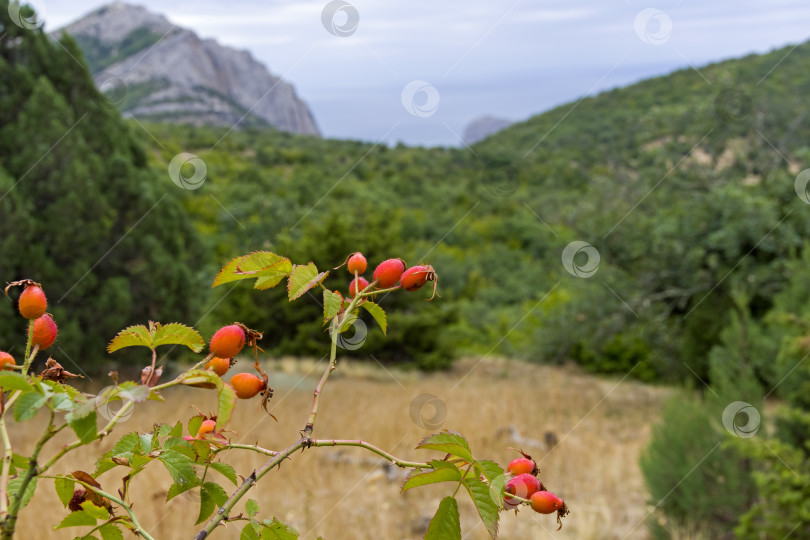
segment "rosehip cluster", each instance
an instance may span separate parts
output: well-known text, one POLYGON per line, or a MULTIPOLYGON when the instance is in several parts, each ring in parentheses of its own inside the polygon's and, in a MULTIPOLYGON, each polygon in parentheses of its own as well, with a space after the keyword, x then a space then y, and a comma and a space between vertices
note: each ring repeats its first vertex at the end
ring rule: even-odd
MULTIPOLYGON (((23 286, 24 288, 18 300, 18 308, 21 315, 30 321, 31 329, 31 344, 41 350, 48 349, 55 342, 57 335, 57 327, 51 315, 47 313, 47 300, 41 284, 29 279, 9 283, 5 289, 6 296, 12 287, 23 286)), ((16 363, 9 357, 0 361, 0 367, 5 368, 16 363)))
MULTIPOLYGON (((404 260, 397 258, 383 260, 375 269, 373 273, 373 285, 378 289, 402 288, 407 291, 417 291, 429 281, 434 281, 434 287, 432 299, 436 292, 437 276, 433 268, 429 265, 416 265, 408 268, 404 260)), ((360 275, 367 269, 367 260, 361 252, 355 252, 347 258, 346 263, 349 272, 355 276, 349 285, 349 293, 352 298, 369 287, 369 281, 360 275)))
MULTIPOLYGON (((205 365, 207 369, 222 377, 235 362, 234 357, 240 353, 246 343, 256 348, 256 340, 261 338, 261 333, 249 329, 240 323, 236 323, 220 328, 211 339, 209 348, 214 357, 205 365)), ((267 375, 260 367, 257 360, 254 366, 262 377, 249 373, 239 373, 230 378, 229 384, 234 390, 239 399, 249 399, 262 393, 264 406, 274 391, 269 387, 267 375)))
POLYGON ((527 455, 522 452, 523 457, 512 460, 507 467, 507 473, 513 477, 506 484, 504 488, 504 506, 506 510, 516 509, 526 501, 535 512, 546 514, 557 513, 557 520, 560 528, 562 525, 561 518, 566 516, 569 511, 565 502, 554 494, 546 490, 544 485, 537 477, 539 472, 534 461, 527 455), (523 499, 519 501, 516 497, 523 499))

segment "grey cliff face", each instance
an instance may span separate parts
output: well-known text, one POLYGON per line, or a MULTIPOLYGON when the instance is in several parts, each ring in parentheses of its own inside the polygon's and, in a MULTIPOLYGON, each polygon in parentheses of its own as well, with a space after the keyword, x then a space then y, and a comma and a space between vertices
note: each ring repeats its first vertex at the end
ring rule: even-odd
POLYGON ((102 90, 115 86, 115 99, 124 114, 141 118, 199 125, 269 125, 287 132, 319 136, 319 131, 307 104, 298 97, 293 86, 272 74, 248 52, 223 46, 210 39, 202 39, 192 31, 175 26, 162 16, 151 13, 142 7, 117 2, 101 8, 57 31, 71 34, 83 50, 95 80, 102 90))

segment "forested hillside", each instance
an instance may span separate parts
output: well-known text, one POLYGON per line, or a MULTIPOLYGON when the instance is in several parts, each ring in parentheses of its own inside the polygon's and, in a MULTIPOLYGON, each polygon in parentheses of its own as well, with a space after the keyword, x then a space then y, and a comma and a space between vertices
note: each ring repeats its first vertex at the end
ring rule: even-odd
MULTIPOLYGON (((165 182, 147 166, 147 151, 137 140, 131 127, 96 89, 84 65, 73 58, 81 58, 81 52, 69 37, 56 44, 40 30, 27 30, 12 22, 6 1, 0 4, 0 140, 0 277, 5 282, 28 278, 44 283, 50 293, 49 308, 68 339, 58 342, 53 353, 74 368, 89 372, 104 365, 103 346, 121 327, 150 319, 187 321, 200 314, 201 304, 195 292, 206 285, 195 262, 208 257, 179 203, 178 193, 165 189, 165 182)), ((5 341, 25 330, 13 313, 17 307, 9 300, 0 303, 0 333, 5 341)))
MULTIPOLYGON (((15 81, 3 98, 4 252, 25 255, 2 260, 6 280, 35 275, 65 297, 54 305, 79 301, 87 313, 76 323, 100 343, 116 328, 148 318, 182 318, 210 328, 231 317, 253 325, 270 314, 274 325, 266 343, 273 353, 312 354, 323 331, 304 312, 288 313, 270 292, 258 300, 246 289, 209 292, 198 287, 228 258, 256 249, 271 249, 324 266, 360 249, 375 262, 391 256, 434 264, 440 275, 441 308, 425 312, 398 305, 400 334, 382 342, 372 330, 362 354, 382 354, 387 361, 414 362, 427 369, 445 366, 460 354, 511 354, 541 362, 577 361, 593 371, 627 373, 646 380, 709 378, 708 353, 741 301, 755 320, 767 311, 786 282, 785 268, 801 253, 810 225, 806 205, 795 193, 794 180, 810 155, 803 97, 809 86, 810 45, 683 71, 578 101, 516 124, 470 148, 411 148, 298 136, 269 131, 126 123, 97 93, 81 64, 81 50, 67 37, 59 47, 40 33, 5 24, 16 39, 3 40, 3 70, 15 81), (202 188, 183 191, 168 177, 168 164, 181 151, 198 155, 208 168, 202 188), (567 272, 560 258, 571 241, 589 242, 599 254, 599 269, 587 279, 567 272), (133 298, 149 298, 147 313, 130 306, 133 298)), ((330 286, 347 288, 339 277, 330 286)))
MULTIPOLYGON (((742 296, 755 318, 765 313, 786 282, 785 267, 801 251, 810 225, 806 204, 795 195, 794 180, 810 155, 803 96, 810 84, 802 69, 810 64, 810 45, 800 45, 773 71, 787 50, 686 70, 569 104, 512 127, 468 149, 388 147, 356 142, 306 138, 261 131, 225 132, 150 124, 142 137, 157 175, 164 174, 169 161, 180 151, 198 154, 207 164, 208 177, 203 188, 189 193, 184 201, 216 262, 252 249, 273 249, 324 264, 358 248, 376 260, 398 254, 410 262, 426 260, 439 269, 443 311, 450 328, 433 337, 434 321, 409 321, 424 331, 424 340, 442 342, 456 354, 489 352, 520 355, 534 361, 561 362, 570 358, 595 371, 625 373, 648 380, 708 378, 707 354, 742 296), (564 247, 576 239, 593 245, 601 256, 597 272, 590 278, 574 277, 560 263, 564 247)), ((281 326, 274 342, 279 352, 306 353, 319 328, 281 326)), ((234 290, 219 306, 243 313, 249 302, 257 315, 277 305, 271 294, 258 307, 249 291, 234 290)), ((419 344, 387 339, 394 357, 418 357, 419 344)), ((450 360, 431 349, 435 358, 422 360, 423 365, 438 366, 450 360)))

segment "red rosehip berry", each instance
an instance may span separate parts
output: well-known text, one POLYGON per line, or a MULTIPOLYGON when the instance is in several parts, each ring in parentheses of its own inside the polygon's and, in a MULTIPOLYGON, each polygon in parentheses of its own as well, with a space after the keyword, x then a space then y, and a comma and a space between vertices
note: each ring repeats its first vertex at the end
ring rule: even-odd
POLYGON ((537 491, 530 496, 531 506, 533 510, 539 513, 548 514, 559 511, 565 507, 564 501, 552 493, 547 491, 537 491))
POLYGON ((542 485, 537 478, 530 474, 523 473, 513 478, 507 482, 505 489, 504 504, 507 509, 515 508, 521 504, 520 502, 511 502, 509 495, 515 495, 524 499, 529 499, 533 494, 541 489, 542 485))
POLYGON ((57 326, 50 314, 46 313, 33 321, 32 344, 39 346, 39 350, 44 350, 50 347, 54 342, 57 336, 57 326))
POLYGON ((416 291, 427 283, 429 272, 428 267, 419 265, 406 269, 401 277, 402 288, 408 291, 416 291))
POLYGON ((17 364, 11 354, 0 350, 0 370, 11 369, 9 366, 17 364))
POLYGON ((405 263, 400 259, 389 259, 380 263, 376 268, 373 274, 373 279, 376 280, 379 287, 384 289, 394 287, 399 281, 406 267, 405 263))
POLYGON ((231 365, 231 360, 228 358, 213 357, 206 365, 205 368, 214 372, 221 377, 227 372, 231 365))
POLYGON ((262 379, 255 375, 250 373, 239 373, 231 377, 230 384, 234 389, 238 398, 243 399, 250 399, 266 388, 266 384, 262 379))
POLYGON ((362 274, 366 270, 367 266, 367 262, 365 258, 361 252, 356 252, 347 259, 347 267, 349 272, 353 274, 362 274))
POLYGON ((27 285, 19 298, 18 305, 20 314, 25 318, 31 320, 37 319, 45 313, 47 308, 47 302, 45 294, 39 286, 33 285, 27 285))
POLYGON ((246 338, 244 330, 239 326, 235 324, 222 327, 215 333, 210 342, 210 351, 216 356, 222 358, 233 358, 241 351, 245 344, 246 338))
POLYGON ((349 290, 352 297, 356 296, 358 293, 363 291, 369 284, 367 280, 362 277, 358 277, 351 282, 349 286, 349 290))
POLYGON ((510 462, 507 468, 508 472, 516 476, 522 474, 536 474, 536 466, 533 460, 522 457, 510 462))
POLYGON ((216 421, 212 419, 207 419, 202 422, 197 434, 197 438, 203 439, 205 435, 214 433, 214 430, 216 425, 216 421))

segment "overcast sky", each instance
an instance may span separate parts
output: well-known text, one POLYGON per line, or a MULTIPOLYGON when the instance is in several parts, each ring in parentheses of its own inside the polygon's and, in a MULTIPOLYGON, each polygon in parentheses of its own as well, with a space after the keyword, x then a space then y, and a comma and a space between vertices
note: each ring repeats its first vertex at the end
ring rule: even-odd
MULTIPOLYGON (((309 104, 324 136, 425 145, 457 145, 467 122, 485 114, 519 121, 576 98, 682 68, 798 43, 810 39, 810 2, 806 0, 769 0, 665 1, 609 0, 558 1, 351 0, 338 4, 323 0, 179 0, 169 3, 158 0, 133 1, 166 16, 173 22, 233 47, 248 49, 274 73, 294 84, 300 96, 309 104)), ((46 28, 51 31, 109 2, 97 0, 32 1, 46 16, 46 28)))

